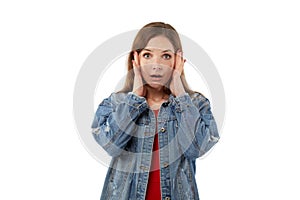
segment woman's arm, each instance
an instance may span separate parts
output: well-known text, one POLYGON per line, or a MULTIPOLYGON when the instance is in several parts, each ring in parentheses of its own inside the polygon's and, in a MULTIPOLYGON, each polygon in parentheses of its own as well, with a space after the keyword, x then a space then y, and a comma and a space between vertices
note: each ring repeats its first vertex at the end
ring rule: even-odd
POLYGON ((201 94, 197 93, 195 99, 195 103, 193 103, 191 98, 186 92, 185 94, 175 98, 175 107, 176 105, 175 114, 178 121, 178 131, 176 136, 182 152, 187 158, 195 159, 203 155, 207 152, 217 143, 219 139, 219 135, 216 123, 212 113, 209 100, 204 97, 201 94))
POLYGON ((121 103, 117 103, 117 94, 115 92, 101 102, 95 114, 94 120, 92 124, 92 130, 94 137, 99 144, 113 157, 119 156, 136 130, 138 125, 135 123, 138 118, 147 108, 146 99, 135 94, 130 91, 125 98, 121 103))

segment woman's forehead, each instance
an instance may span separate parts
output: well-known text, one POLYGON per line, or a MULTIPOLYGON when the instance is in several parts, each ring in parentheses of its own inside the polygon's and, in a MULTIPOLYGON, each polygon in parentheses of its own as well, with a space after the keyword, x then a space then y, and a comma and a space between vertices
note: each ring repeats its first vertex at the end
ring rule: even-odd
POLYGON ((163 36, 158 36, 153 38, 148 42, 148 43, 144 49, 147 49, 153 51, 169 51, 174 52, 174 48, 172 44, 169 40, 169 39, 163 36))

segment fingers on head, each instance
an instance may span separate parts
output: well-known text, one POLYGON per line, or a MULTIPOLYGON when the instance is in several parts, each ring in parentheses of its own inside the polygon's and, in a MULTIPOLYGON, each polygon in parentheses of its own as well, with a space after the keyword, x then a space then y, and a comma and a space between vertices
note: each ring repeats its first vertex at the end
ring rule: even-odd
POLYGON ((139 66, 138 53, 135 51, 133 51, 133 61, 132 59, 134 67, 138 67, 139 66))
POLYGON ((177 53, 177 58, 176 56, 177 60, 176 61, 181 64, 185 63, 186 59, 183 58, 183 54, 181 50, 178 50, 177 53))

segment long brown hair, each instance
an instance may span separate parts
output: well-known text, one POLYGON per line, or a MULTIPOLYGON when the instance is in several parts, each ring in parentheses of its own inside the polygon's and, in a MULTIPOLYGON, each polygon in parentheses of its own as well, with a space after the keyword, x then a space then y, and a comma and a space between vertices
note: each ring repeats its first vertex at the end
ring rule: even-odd
MULTIPOLYGON (((132 45, 131 51, 129 54, 127 64, 128 69, 126 78, 125 83, 122 89, 116 93, 123 92, 131 92, 133 88, 134 78, 134 73, 132 61, 134 58, 133 54, 135 50, 139 53, 143 50, 151 39, 157 36, 162 36, 166 37, 170 41, 174 48, 174 49, 176 53, 179 49, 180 50, 182 51, 182 47, 179 35, 175 29, 169 24, 168 24, 161 22, 153 22, 146 25, 141 29, 139 31, 136 36, 132 45)), ((191 95, 192 94, 196 92, 192 90, 191 90, 187 83, 186 79, 185 78, 184 71, 183 69, 181 76, 180 75, 181 79, 183 85, 186 92, 191 95)), ((171 94, 171 92, 169 88, 164 86, 164 90, 167 94, 171 94)))

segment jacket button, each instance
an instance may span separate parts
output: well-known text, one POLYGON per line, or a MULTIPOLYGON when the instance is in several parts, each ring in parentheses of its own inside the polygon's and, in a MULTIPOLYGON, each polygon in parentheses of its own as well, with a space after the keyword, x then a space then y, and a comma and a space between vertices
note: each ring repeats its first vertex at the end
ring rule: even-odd
POLYGON ((162 103, 163 108, 164 107, 167 107, 169 103, 169 101, 162 103))
POLYGON ((171 200, 171 198, 169 197, 165 197, 165 200, 171 200))
POLYGON ((167 131, 166 130, 163 126, 161 129, 161 133, 162 131, 163 133, 167 131))

